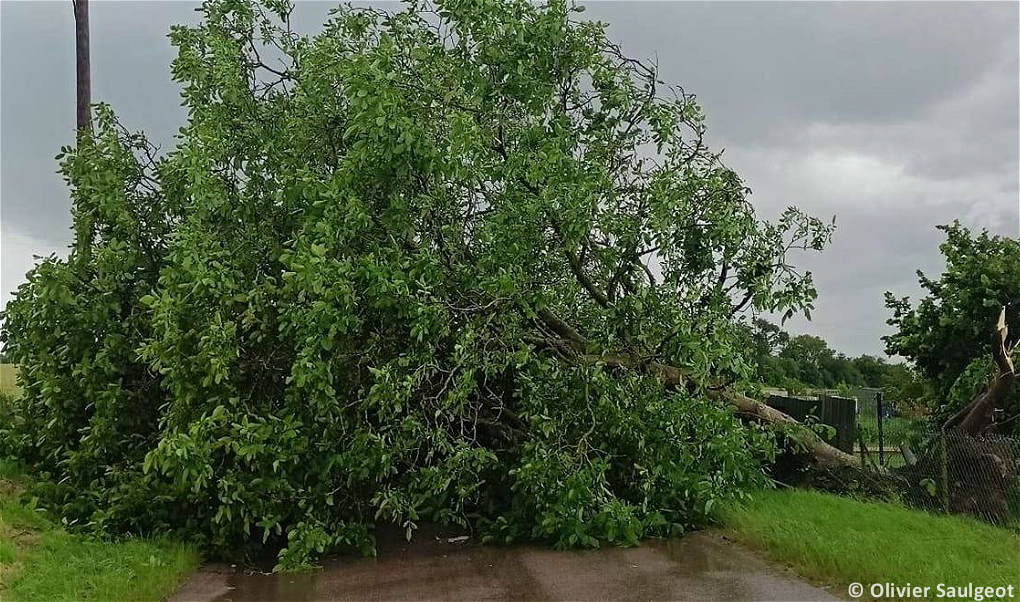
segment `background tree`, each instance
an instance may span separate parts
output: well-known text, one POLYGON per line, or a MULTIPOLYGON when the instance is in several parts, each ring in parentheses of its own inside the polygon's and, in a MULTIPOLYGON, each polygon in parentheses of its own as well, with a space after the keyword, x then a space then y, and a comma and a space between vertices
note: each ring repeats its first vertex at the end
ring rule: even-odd
POLYGON ((890 369, 883 378, 883 389, 886 401, 901 415, 910 418, 925 418, 930 416, 935 402, 934 393, 930 382, 911 367, 903 364, 891 364, 890 369))
POLYGON ((882 387, 886 386, 889 373, 897 368, 904 368, 894 364, 890 364, 883 358, 865 354, 848 360, 852 366, 853 373, 859 375, 859 382, 870 387, 882 387))
POLYGON ((800 381, 824 387, 831 386, 832 375, 828 372, 835 355, 824 340, 816 336, 803 334, 792 337, 778 355, 783 358, 795 361, 796 371, 792 376, 800 381))
POLYGON ((750 361, 754 367, 757 381, 764 385, 783 388, 796 393, 801 393, 808 388, 834 388, 839 386, 884 388, 897 388, 906 377, 907 367, 900 364, 891 364, 883 358, 866 355, 850 358, 831 349, 826 341, 814 335, 789 335, 778 326, 760 317, 754 317, 746 328, 750 361))
MULTIPOLYGON (((884 338, 888 353, 901 355, 913 363, 921 374, 931 382, 939 407, 937 414, 941 422, 960 410, 984 391, 999 369, 993 361, 994 353, 1000 346, 998 339, 990 335, 1003 308, 1007 338, 1004 342, 1005 349, 1014 349, 1020 337, 1020 244, 1016 239, 990 235, 984 231, 975 236, 958 222, 938 228, 946 233, 946 239, 940 247, 946 261, 945 271, 936 281, 918 272, 919 282, 928 294, 913 307, 908 298, 897 298, 886 292, 886 305, 894 312, 888 323, 898 331, 884 338)), ((1005 412, 999 419, 1015 426, 1018 409, 1018 395, 1014 391, 998 406, 1005 412)))
POLYGON ((784 331, 778 326, 760 317, 753 317, 747 330, 747 335, 749 340, 750 360, 759 381, 765 384, 773 386, 784 386, 793 373, 792 363, 783 361, 777 356, 790 340, 790 335, 784 331))

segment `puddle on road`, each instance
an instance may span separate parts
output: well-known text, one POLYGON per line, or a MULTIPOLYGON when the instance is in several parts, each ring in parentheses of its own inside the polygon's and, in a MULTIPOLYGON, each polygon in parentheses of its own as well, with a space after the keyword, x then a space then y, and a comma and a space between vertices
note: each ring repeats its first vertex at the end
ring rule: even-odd
POLYGON ((327 560, 321 570, 308 573, 262 574, 204 571, 183 588, 171 601, 295 602, 316 600, 387 601, 463 600, 488 601, 576 600, 838 600, 826 591, 812 587, 769 565, 746 550, 715 534, 697 533, 680 539, 644 541, 636 548, 606 548, 588 551, 557 551, 534 546, 499 547, 478 545, 474 540, 450 544, 450 534, 418 531, 410 543, 401 534, 379 536, 379 556, 374 558, 340 557, 327 560))

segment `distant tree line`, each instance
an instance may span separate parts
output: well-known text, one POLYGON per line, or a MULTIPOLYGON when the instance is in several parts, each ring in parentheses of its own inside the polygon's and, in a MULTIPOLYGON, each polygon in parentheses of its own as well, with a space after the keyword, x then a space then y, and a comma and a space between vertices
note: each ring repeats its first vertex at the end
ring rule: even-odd
POLYGON ((822 337, 806 334, 792 335, 768 320, 758 317, 753 319, 747 329, 752 363, 758 382, 764 386, 781 388, 795 394, 814 388, 837 389, 855 387, 882 388, 890 403, 901 403, 904 411, 923 412, 930 395, 930 388, 907 364, 890 362, 884 358, 865 354, 855 357, 849 357, 832 349, 822 337))

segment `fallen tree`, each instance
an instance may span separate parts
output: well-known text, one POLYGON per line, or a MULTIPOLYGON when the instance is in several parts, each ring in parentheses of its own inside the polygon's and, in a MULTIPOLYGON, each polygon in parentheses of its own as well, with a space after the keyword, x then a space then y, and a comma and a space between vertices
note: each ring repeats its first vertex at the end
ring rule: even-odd
POLYGON ((411 4, 400 14, 341 7, 313 38, 289 30, 289 4, 220 0, 205 3, 202 24, 172 30, 178 56, 172 67, 190 116, 173 151, 159 156, 142 135, 125 132, 107 106, 96 107, 96 131, 65 151, 61 168, 72 189, 75 242, 68 259, 48 258, 31 271, 4 314, 4 347, 21 366, 24 393, 0 442, 42 473, 37 495, 70 523, 102 532, 184 532, 226 555, 279 551, 280 566, 295 566, 327 550, 371 550, 371 529, 378 520, 399 523, 411 534, 419 519, 461 524, 503 541, 530 539, 565 546, 629 543, 644 535, 677 533, 707 521, 718 500, 736 499, 762 485, 774 444, 763 423, 793 431, 821 466, 859 466, 858 460, 826 444, 808 428, 740 392, 749 372, 736 327, 747 312, 808 312, 816 293, 810 277, 789 263, 791 250, 821 250, 833 227, 790 208, 774 224, 757 218, 742 180, 705 146, 703 116, 692 95, 659 82, 655 68, 627 57, 606 37, 604 25, 575 19, 578 11, 560 2, 411 4))

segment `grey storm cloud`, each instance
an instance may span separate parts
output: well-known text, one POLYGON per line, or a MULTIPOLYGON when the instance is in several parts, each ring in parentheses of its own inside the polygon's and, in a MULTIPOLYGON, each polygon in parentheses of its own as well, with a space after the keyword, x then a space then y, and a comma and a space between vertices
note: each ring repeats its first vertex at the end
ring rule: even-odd
MULTIPOLYGON (((1020 36, 1020 6, 1015 2, 588 2, 582 17, 609 23, 609 34, 631 56, 658 64, 661 79, 696 95, 707 114, 710 141, 753 190, 752 199, 762 216, 773 217, 790 204, 823 218, 836 216, 837 234, 825 253, 797 256, 797 264, 813 273, 820 294, 811 322, 797 318, 786 324, 791 331, 817 333, 845 354, 881 353, 887 315, 882 294, 917 295, 915 269, 937 274, 942 269, 936 225, 959 219, 968 226, 1011 236, 1020 234, 1020 36)), ((0 6, 0 302, 5 303, 32 263, 32 254, 64 253, 70 240, 69 194, 56 172, 55 154, 73 139, 73 25, 70 2, 4 1, 0 6)), ((185 115, 167 67, 175 54, 166 37, 170 24, 198 21, 195 2, 92 2, 93 99, 110 103, 125 124, 168 148, 185 115)), ((313 33, 333 3, 299 1, 294 23, 300 31, 313 33)))

